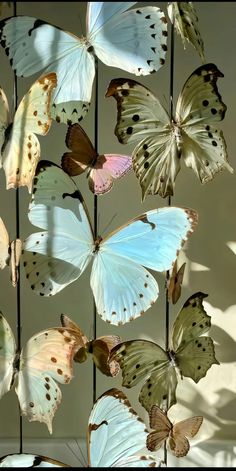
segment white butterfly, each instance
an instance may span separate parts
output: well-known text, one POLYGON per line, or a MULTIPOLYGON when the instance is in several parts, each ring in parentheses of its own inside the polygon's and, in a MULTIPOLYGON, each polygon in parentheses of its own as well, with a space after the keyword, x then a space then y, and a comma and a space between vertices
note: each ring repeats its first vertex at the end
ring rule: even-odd
POLYGON ((61 327, 45 330, 31 337, 26 346, 21 352, 17 351, 13 333, 7 321, 0 312, 0 398, 6 393, 16 384, 15 390, 17 394, 22 415, 26 415, 29 421, 35 421, 44 422, 47 426, 50 433, 52 433, 52 419, 61 401, 61 392, 56 382, 66 384, 70 382, 72 378, 72 365, 73 359, 77 346, 75 338, 70 330, 61 327))
POLYGON ((53 98, 52 116, 58 121, 62 121, 69 124, 80 121, 87 111, 91 100, 92 88, 95 72, 95 63, 94 56, 96 56, 106 65, 119 68, 136 75, 146 75, 158 70, 164 64, 167 47, 167 21, 163 13, 158 7, 148 6, 141 8, 130 10, 137 2, 88 2, 86 25, 86 37, 77 37, 73 34, 64 31, 41 20, 25 16, 14 17, 4 20, 0 24, 0 40, 11 62, 13 68, 18 76, 29 76, 42 70, 57 73, 58 85, 53 98))
POLYGON ((7 264, 10 268, 11 280, 13 287, 16 287, 18 280, 18 267, 20 262, 20 258, 22 250, 22 242, 19 238, 10 242, 9 235, 7 230, 1 217, 0 220, 0 269, 4 269, 7 264))
POLYGON ((8 102, 4 91, 0 88, 0 167, 3 167, 6 175, 6 189, 15 188, 21 186, 27 186, 30 192, 34 174, 40 155, 40 142, 35 134, 44 135, 48 133, 52 121, 49 113, 52 90, 56 87, 57 82, 55 73, 50 73, 38 79, 32 86, 21 101, 15 113, 13 123, 10 116, 8 102))
POLYGON ((70 466, 61 462, 47 457, 25 453, 20 454, 12 454, 4 456, 0 458, 0 467, 5 467, 9 468, 14 467, 18 468, 35 467, 70 467, 70 466))
POLYGON ((112 79, 105 96, 114 96, 117 102, 118 113, 115 133, 121 143, 137 142, 132 154, 134 170, 139 180, 142 190, 142 200, 148 195, 158 194, 162 197, 173 194, 174 185, 182 161, 195 172, 201 183, 206 183, 212 180, 219 171, 226 169, 232 173, 234 169, 229 165, 225 140, 222 131, 216 128, 216 123, 224 119, 226 106, 223 102, 217 88, 217 79, 224 76, 214 64, 205 64, 193 72, 185 83, 177 101, 176 110, 172 120, 157 98, 153 95, 149 89, 131 79, 112 79))
POLYGON ((205 62, 204 49, 204 45, 198 26, 198 19, 195 8, 193 2, 170 2, 167 8, 169 17, 171 21, 174 25, 176 31, 181 37, 185 49, 188 42, 190 42, 196 50, 201 58, 202 62, 205 62))
POLYGON ((92 271, 90 281, 96 304, 98 313, 103 320, 116 325, 128 322, 144 313, 156 300, 158 296, 158 286, 156 280, 143 266, 158 271, 164 271, 170 269, 183 243, 187 239, 194 229, 197 221, 197 212, 188 209, 172 207, 151 210, 135 218, 105 238, 95 240, 86 208, 81 195, 72 179, 59 167, 50 162, 40 161, 34 183, 33 197, 29 209, 29 218, 31 223, 45 231, 32 234, 25 240, 23 257, 26 274, 32 289, 38 294, 44 296, 50 296, 55 294, 77 279, 83 273, 89 262, 93 259, 92 271))

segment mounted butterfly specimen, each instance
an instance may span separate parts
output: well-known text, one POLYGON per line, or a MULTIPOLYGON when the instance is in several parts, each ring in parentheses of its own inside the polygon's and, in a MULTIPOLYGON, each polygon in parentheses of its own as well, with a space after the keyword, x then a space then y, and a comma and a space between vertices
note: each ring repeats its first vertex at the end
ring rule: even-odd
POLYGON ((1 217, 0 219, 0 269, 4 269, 7 264, 10 268, 10 274, 11 280, 13 287, 16 287, 18 280, 19 275, 18 274, 18 270, 22 249, 22 242, 19 238, 12 241, 10 241, 8 232, 1 217))
POLYGON ((167 440, 171 452, 177 457, 182 457, 187 455, 190 447, 187 437, 192 438, 196 435, 203 421, 203 417, 199 416, 195 416, 173 424, 171 422, 167 416, 157 405, 153 405, 150 410, 149 414, 150 422, 150 428, 155 430, 150 433, 147 438, 147 448, 151 451, 157 451, 167 440))
POLYGON ((185 49, 188 43, 191 43, 198 53, 203 63, 205 62, 204 48, 204 44, 199 30, 198 23, 198 19, 196 11, 193 2, 169 2, 167 9, 169 17, 172 23, 174 23, 175 30, 180 36, 182 40, 185 49))
POLYGON ((6 467, 10 468, 13 467, 17 468, 36 467, 72 467, 68 465, 61 462, 44 456, 36 455, 25 453, 20 453, 18 454, 11 454, 1 457, 0 458, 0 467, 6 467))
POLYGON ((52 420, 61 400, 62 395, 57 383, 68 384, 72 378, 72 363, 75 352, 77 348, 76 339, 68 329, 62 327, 45 330, 31 337, 21 352, 17 351, 13 333, 5 317, 0 312, 0 398, 6 393, 16 384, 15 390, 18 397, 21 413, 22 415, 26 415, 29 421, 35 421, 44 422, 47 426, 50 433, 52 433, 52 420))
POLYGON ((90 104, 95 73, 95 56, 108 66, 116 67, 136 75, 147 75, 158 70, 165 62, 165 57, 167 49, 167 21, 163 13, 158 7, 148 6, 141 8, 128 10, 138 2, 87 2, 86 36, 78 37, 57 27, 35 18, 25 16, 11 17, 0 22, 0 41, 17 75, 26 77, 41 71, 57 73, 58 85, 53 97, 52 118, 70 124, 81 121, 86 113, 90 104))
POLYGON ((121 78, 112 80, 109 85, 105 96, 113 96, 117 102, 117 121, 115 133, 121 143, 138 143, 132 152, 133 167, 142 189, 142 201, 149 195, 159 194, 163 198, 173 195, 175 182, 182 161, 195 172, 201 183, 206 183, 212 180, 219 171, 226 169, 233 174, 233 168, 229 165, 225 140, 222 131, 216 128, 216 123, 223 120, 226 112, 226 106, 223 102, 217 88, 217 79, 224 76, 214 64, 209 63, 197 68, 186 81, 177 101, 176 109, 172 120, 157 98, 153 95, 149 89, 133 80, 121 78))
POLYGON ((27 278, 32 290, 40 296, 52 296, 80 277, 89 262, 93 260, 90 282, 98 313, 103 320, 115 325, 124 324, 140 316, 155 302, 158 296, 158 285, 153 276, 143 266, 161 272, 170 269, 184 243, 197 225, 197 213, 193 210, 175 207, 169 207, 151 210, 133 219, 103 239, 94 237, 89 216, 82 197, 75 183, 61 168, 50 162, 40 161, 34 183, 33 194, 28 213, 30 222, 45 231, 31 234, 24 243, 23 259, 27 278))
POLYGON ((173 304, 176 304, 179 299, 181 295, 182 283, 183 283, 184 273, 186 265, 184 262, 178 270, 177 265, 177 260, 176 260, 173 266, 170 278, 169 278, 167 286, 168 296, 169 300, 171 300, 173 304))
POLYGON ((132 158, 126 155, 112 154, 108 154, 98 155, 90 140, 85 132, 79 124, 73 124, 75 125, 69 126, 66 137, 66 145, 71 151, 63 154, 61 163, 63 170, 71 176, 76 176, 82 174, 85 170, 89 169, 88 178, 89 187, 92 192, 98 195, 108 192, 113 187, 113 180, 121 177, 127 173, 132 167, 132 158))
POLYGON ((1 151, 0 158, 0 167, 3 167, 6 177, 6 189, 28 186, 29 193, 31 191, 32 181, 37 164, 40 157, 40 144, 36 134, 41 135, 46 135, 51 126, 50 107, 52 90, 56 87, 57 81, 55 73, 50 73, 38 79, 32 86, 21 101, 15 113, 13 121, 10 116, 8 102, 5 94, 0 86, 0 147, 1 151))
POLYGON ((89 353, 93 356, 93 360, 97 368, 104 374, 108 376, 116 376, 120 369, 119 364, 115 361, 109 361, 110 352, 113 347, 121 342, 121 338, 119 336, 111 335, 103 336, 89 341, 80 328, 77 324, 72 321, 69 317, 62 314, 61 317, 61 322, 62 326, 72 331, 77 340, 77 350, 74 357, 74 362, 82 363, 86 361, 89 353))
POLYGON ((118 362, 121 368, 123 380, 122 385, 128 388, 134 387, 141 381, 145 380, 139 395, 139 401, 148 412, 153 404, 157 404, 161 409, 168 410, 176 401, 176 389, 178 382, 178 378, 177 371, 183 379, 183 377, 189 377, 197 383, 200 379, 204 377, 211 366, 219 363, 215 356, 213 340, 208 336, 202 336, 209 331, 211 324, 210 318, 205 311, 202 302, 207 295, 200 292, 191 296, 185 303, 179 313, 173 325, 172 334, 172 343, 171 348, 167 351, 155 343, 147 340, 133 340, 123 342, 112 349, 110 359, 118 362))

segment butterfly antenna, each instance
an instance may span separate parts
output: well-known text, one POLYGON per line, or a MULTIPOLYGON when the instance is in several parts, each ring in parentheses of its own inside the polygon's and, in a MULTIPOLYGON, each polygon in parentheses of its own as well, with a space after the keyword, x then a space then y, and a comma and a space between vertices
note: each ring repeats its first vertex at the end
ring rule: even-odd
POLYGON ((105 227, 103 231, 103 233, 105 233, 111 225, 114 220, 117 216, 117 213, 115 213, 111 218, 107 225, 105 227))
POLYGON ((69 449, 71 453, 76 459, 82 467, 87 467, 87 463, 81 447, 80 446, 77 439, 74 438, 75 443, 78 449, 81 456, 81 458, 80 459, 79 454, 74 451, 72 446, 68 443, 66 445, 68 449, 69 449))

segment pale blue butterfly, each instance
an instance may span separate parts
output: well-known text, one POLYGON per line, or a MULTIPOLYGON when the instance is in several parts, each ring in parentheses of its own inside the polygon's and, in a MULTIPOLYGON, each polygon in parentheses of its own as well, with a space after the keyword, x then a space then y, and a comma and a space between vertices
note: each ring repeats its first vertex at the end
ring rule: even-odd
POLYGON ((45 230, 31 235, 25 240, 23 257, 26 274, 32 289, 38 294, 44 296, 52 296, 77 279, 83 273, 89 262, 93 259, 92 271, 90 281, 98 313, 103 320, 115 325, 123 324, 140 316, 155 302, 158 296, 158 285, 154 277, 143 267, 162 272, 170 269, 182 245, 192 232, 197 222, 197 213, 193 210, 175 207, 167 207, 151 210, 133 219, 103 239, 99 238, 95 241, 88 213, 81 195, 73 180, 59 167, 51 162, 41 161, 37 168, 32 199, 29 209, 29 219, 32 224, 45 230))

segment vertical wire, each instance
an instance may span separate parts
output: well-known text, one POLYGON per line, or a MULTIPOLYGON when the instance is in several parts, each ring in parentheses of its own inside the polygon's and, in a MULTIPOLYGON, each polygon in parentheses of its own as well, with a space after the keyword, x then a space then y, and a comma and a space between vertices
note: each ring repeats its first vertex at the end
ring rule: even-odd
MULTIPOLYGON (((20 293, 21 295, 20 284, 20 265, 18 268, 18 281, 16 287, 16 292, 17 314, 17 352, 21 352, 21 298, 20 293)), ((20 238, 20 205, 19 188, 16 188, 16 196, 15 200, 16 212, 16 238, 20 238)), ((14 72, 13 97, 13 108, 16 113, 17 108, 18 96, 18 86, 17 77, 15 71, 14 72)), ((19 405, 19 453, 23 453, 23 427, 21 411, 19 405)), ((17 15, 17 2, 18 1, 14 0, 13 5, 13 16, 16 17, 17 15)))
MULTIPOLYGON (((173 99, 174 77, 174 17, 173 19, 173 24, 171 21, 171 30, 170 53, 170 80, 169 103, 169 111, 171 123, 173 119, 173 99)), ((170 277, 169 270, 166 273, 166 299, 165 303, 166 305, 165 318, 166 322, 165 326, 166 330, 166 343, 165 348, 167 352, 169 349, 169 313, 170 307, 168 293, 168 282, 170 277)), ((167 467, 167 444, 165 440, 164 447, 164 462, 167 467)), ((168 196, 168 206, 171 206, 171 196, 168 196)), ((167 411, 169 406, 167 402, 167 411)), ((168 402, 168 397, 167 400, 168 402)))
MULTIPOLYGON (((95 58, 95 107, 94 120, 95 118, 94 127, 94 147, 97 154, 98 152, 98 61, 96 56, 95 58)), ((98 234, 98 199, 97 195, 94 195, 94 237, 96 241, 98 234)), ((93 339, 96 339, 97 333, 97 311, 95 301, 93 298, 93 339)), ((93 361, 93 403, 95 403, 97 394, 96 389, 97 384, 96 383, 97 378, 96 375, 96 366, 93 361)))

